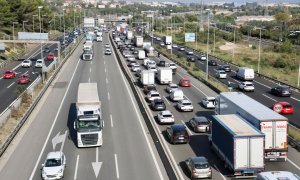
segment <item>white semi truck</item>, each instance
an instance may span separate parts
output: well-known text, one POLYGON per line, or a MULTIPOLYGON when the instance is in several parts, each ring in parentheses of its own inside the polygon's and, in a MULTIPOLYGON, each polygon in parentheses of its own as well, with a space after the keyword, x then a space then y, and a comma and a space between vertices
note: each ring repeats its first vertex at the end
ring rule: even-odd
POLYGON ((86 42, 84 45, 83 49, 82 58, 84 60, 92 60, 93 56, 93 43, 91 42, 86 42))
POLYGON ((141 36, 135 36, 134 39, 134 43, 136 47, 142 47, 143 45, 143 37, 141 36))
POLYGON ((216 99, 216 114, 222 115, 231 114, 236 114, 240 116, 246 120, 259 130, 265 135, 265 148, 264 155, 266 161, 286 161, 287 157, 288 144, 287 139, 287 133, 288 119, 246 95, 240 92, 224 92, 219 94, 216 99))
POLYGON ((102 146, 103 142, 103 138, 102 131, 104 126, 104 122, 102 118, 101 103, 98 96, 97 83, 80 83, 78 87, 77 104, 76 102, 77 117, 74 123, 74 128, 77 133, 77 147, 87 147, 102 146))
POLYGON ((163 43, 164 41, 165 45, 171 45, 172 43, 172 36, 164 36, 163 39, 163 43))

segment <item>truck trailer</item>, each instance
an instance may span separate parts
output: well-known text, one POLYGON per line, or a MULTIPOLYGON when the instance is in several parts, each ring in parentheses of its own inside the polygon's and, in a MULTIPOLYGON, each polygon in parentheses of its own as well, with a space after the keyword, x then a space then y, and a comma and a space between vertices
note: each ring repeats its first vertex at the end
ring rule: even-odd
POLYGON ((265 150, 264 155, 266 161, 286 161, 287 157, 288 144, 287 141, 287 133, 288 119, 253 99, 244 94, 240 92, 224 92, 219 94, 216 99, 216 109, 215 107, 216 114, 222 115, 229 114, 237 114, 242 117, 263 133, 265 134, 265 150))
POLYGON ((143 47, 143 48, 145 51, 147 55, 147 57, 151 57, 155 56, 154 53, 154 49, 150 44, 149 46, 148 44, 143 47))
POLYGON ((76 120, 74 122, 74 129, 76 130, 77 138, 77 147, 88 147, 101 146, 103 143, 102 135, 102 131, 104 124, 102 117, 101 102, 98 96, 97 83, 80 83, 78 87, 77 102, 76 104, 77 116, 76 120))
POLYGON ((163 39, 163 43, 164 41, 165 45, 171 45, 172 43, 172 36, 164 36, 163 39))
POLYGON ((157 79, 160 84, 168 84, 172 83, 172 78, 173 72, 172 74, 172 69, 164 67, 160 67, 162 68, 158 68, 157 79))
POLYGON ((136 47, 142 47, 143 45, 143 37, 141 36, 135 36, 134 39, 134 43, 136 47))
POLYGON ((155 75, 154 71, 148 70, 142 70, 141 73, 141 78, 140 80, 143 86, 154 84, 155 84, 155 75))
POLYGON ((234 115, 213 115, 212 125, 211 129, 211 133, 209 136, 210 147, 225 164, 225 168, 231 171, 233 176, 255 177, 256 174, 264 170, 264 134, 238 115, 232 114, 234 115))
POLYGON ((127 31, 126 36, 127 39, 129 40, 133 39, 133 32, 131 31, 127 31))

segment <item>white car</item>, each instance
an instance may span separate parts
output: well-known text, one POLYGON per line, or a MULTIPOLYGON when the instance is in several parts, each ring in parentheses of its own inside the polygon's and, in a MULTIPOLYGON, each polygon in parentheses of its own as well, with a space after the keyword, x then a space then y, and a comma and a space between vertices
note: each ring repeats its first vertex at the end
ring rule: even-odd
POLYGON ((187 55, 192 55, 195 54, 191 51, 187 51, 187 55))
POLYGON ((201 55, 198 59, 198 60, 205 61, 207 60, 205 59, 207 59, 205 55, 201 55))
POLYGON ((127 57, 127 61, 132 62, 130 61, 135 61, 135 56, 131 55, 127 57))
POLYGON ((173 44, 172 46, 173 48, 177 48, 179 47, 175 44, 173 44))
POLYGON ((184 51, 185 49, 182 45, 179 49, 179 51, 184 51))
POLYGON ((64 171, 66 164, 66 158, 63 152, 59 151, 54 151, 56 152, 49 152, 44 163, 42 165, 42 177, 43 179, 52 180, 60 179, 64 177, 64 171))
POLYGON ((148 68, 148 70, 154 71, 156 74, 157 70, 156 67, 151 66, 151 67, 148 68))
POLYGON ((106 49, 105 51, 105 55, 111 55, 111 53, 112 53, 110 49, 106 49))
POLYGON ((133 72, 138 72, 136 71, 140 70, 140 65, 138 64, 136 64, 132 66, 131 69, 133 72))
POLYGON ((28 60, 24 60, 21 64, 22 67, 31 67, 32 65, 32 61, 27 59, 28 60))
POLYGON ((178 101, 176 107, 177 105, 177 108, 181 111, 193 111, 193 106, 191 102, 189 100, 186 99, 178 101))
POLYGON ((35 67, 38 68, 42 68, 44 64, 44 60, 42 59, 38 59, 35 64, 35 67))
POLYGON ((105 45, 106 48, 110 48, 110 46, 108 43, 106 44, 105 45))
POLYGON ((206 108, 215 108, 215 105, 216 101, 215 97, 205 97, 202 101, 203 106, 206 108))
POLYGON ((147 95, 147 100, 151 102, 152 101, 155 99, 161 99, 161 98, 158 91, 150 91, 147 95))
POLYGON ((255 88, 252 82, 247 81, 239 83, 238 87, 239 87, 240 90, 247 91, 247 92, 252 91, 252 93, 255 89, 255 88))
POLYGON ((165 110, 160 112, 159 112, 157 116, 158 120, 159 123, 162 124, 167 124, 171 123, 173 124, 175 122, 174 117, 170 111, 169 110, 165 110))
POLYGON ((216 77, 220 79, 226 79, 227 77, 227 75, 225 71, 223 70, 218 70, 216 74, 216 77))
POLYGON ((149 58, 145 58, 143 61, 143 64, 146 68, 148 63, 150 61, 151 61, 149 58))
POLYGON ((169 84, 168 84, 166 88, 166 90, 169 94, 170 93, 175 90, 178 89, 178 85, 173 83, 169 84))
POLYGON ((151 60, 147 62, 147 68, 148 70, 152 67, 156 68, 156 62, 151 60))
POLYGON ((164 46, 166 45, 162 42, 161 44, 160 42, 160 46, 164 46))
POLYGON ((177 67, 175 63, 169 63, 169 68, 173 70, 173 69, 177 69, 177 67))
POLYGON ((155 38, 159 41, 161 41, 161 38, 159 37, 155 38))

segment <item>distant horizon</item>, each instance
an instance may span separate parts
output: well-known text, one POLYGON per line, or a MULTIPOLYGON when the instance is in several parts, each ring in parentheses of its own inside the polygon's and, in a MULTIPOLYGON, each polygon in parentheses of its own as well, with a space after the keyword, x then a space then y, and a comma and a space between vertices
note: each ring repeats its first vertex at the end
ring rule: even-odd
MULTIPOLYGON (((300 1, 298 0, 202 0, 204 4, 220 2, 230 3, 234 2, 235 6, 240 6, 246 4, 246 2, 251 3, 256 2, 260 4, 266 3, 270 4, 271 3, 285 3, 300 4, 300 1)), ((146 2, 172 2, 179 3, 177 2, 183 3, 179 0, 144 0, 142 1, 146 2)), ((201 3, 201 0, 185 0, 184 4, 195 3, 201 3)), ((142 2, 138 0, 131 0, 129 1, 136 2, 142 2)))

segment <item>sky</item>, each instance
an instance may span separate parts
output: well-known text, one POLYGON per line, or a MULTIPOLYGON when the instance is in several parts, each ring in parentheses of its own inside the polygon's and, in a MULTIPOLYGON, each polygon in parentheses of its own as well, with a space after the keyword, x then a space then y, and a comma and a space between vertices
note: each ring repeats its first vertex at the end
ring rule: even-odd
MULTIPOLYGON (((203 3, 208 2, 227 2, 229 3, 234 2, 236 6, 239 6, 243 4, 246 4, 246 2, 251 2, 266 3, 296 3, 300 4, 300 0, 203 0, 203 3)), ((163 1, 176 2, 183 2, 182 0, 143 0, 146 1, 150 2, 152 1, 165 2, 163 1)), ((199 3, 202 1, 200 0, 184 0, 184 2, 188 3, 199 3)))

